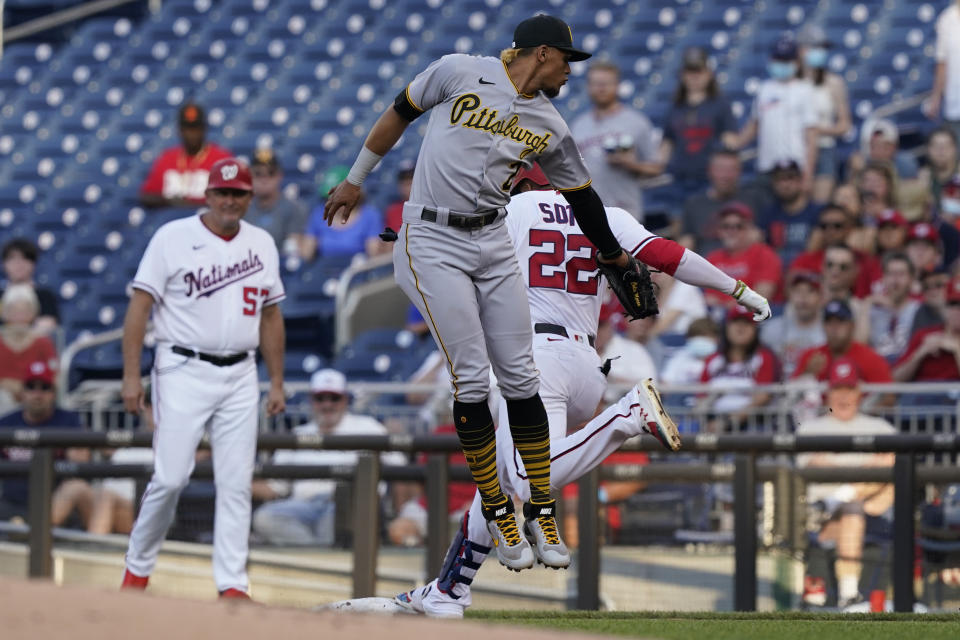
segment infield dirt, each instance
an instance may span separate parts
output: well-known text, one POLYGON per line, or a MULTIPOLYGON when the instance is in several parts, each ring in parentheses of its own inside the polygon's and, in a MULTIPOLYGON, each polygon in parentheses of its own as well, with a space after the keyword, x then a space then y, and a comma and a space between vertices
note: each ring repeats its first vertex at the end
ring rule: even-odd
MULTIPOLYGON (((135 638, 139 640, 231 640, 297 638, 320 638, 331 640, 364 638, 398 640, 421 640, 443 634, 456 634, 457 640, 489 640, 492 631, 488 625, 478 622, 433 620, 411 615, 375 615, 320 613, 299 609, 272 607, 233 601, 204 602, 73 586, 57 587, 52 582, 0 579, 0 637, 11 640, 43 640, 66 637, 76 640, 106 640, 135 638)), ((499 626, 496 632, 497 640, 557 640, 557 631, 499 626)), ((559 632, 565 639, 574 640, 602 637, 588 634, 559 632)))

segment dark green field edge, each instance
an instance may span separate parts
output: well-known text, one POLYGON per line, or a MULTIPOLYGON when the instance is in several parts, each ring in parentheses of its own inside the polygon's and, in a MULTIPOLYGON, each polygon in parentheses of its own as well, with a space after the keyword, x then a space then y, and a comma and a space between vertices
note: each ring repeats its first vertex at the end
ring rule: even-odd
POLYGON ((471 619, 495 621, 499 622, 545 620, 682 620, 753 621, 765 620, 778 621, 795 621, 898 622, 916 621, 921 622, 960 622, 960 613, 936 613, 926 614, 904 613, 843 613, 789 612, 678 612, 652 611, 534 611, 512 610, 469 610, 466 615, 471 619))

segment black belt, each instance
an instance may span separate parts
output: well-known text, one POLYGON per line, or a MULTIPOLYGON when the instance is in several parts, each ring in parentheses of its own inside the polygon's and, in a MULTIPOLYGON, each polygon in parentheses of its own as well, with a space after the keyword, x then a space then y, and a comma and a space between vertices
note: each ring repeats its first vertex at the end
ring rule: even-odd
MULTIPOLYGON (((472 229, 486 226, 495 222, 501 212, 498 208, 479 212, 475 215, 465 215, 452 213, 448 214, 447 225, 453 227, 472 229)), ((430 222, 436 222, 438 218, 438 212, 432 209, 424 208, 421 214, 421 219, 430 222)))
POLYGON ((226 356, 219 356, 196 351, 180 346, 173 346, 172 351, 176 354, 192 358, 195 357, 202 361, 207 362, 219 367, 231 366, 242 361, 250 355, 246 352, 237 353, 226 356))
MULTIPOLYGON (((534 326, 534 332, 540 334, 550 334, 559 335, 570 339, 570 337, 566 328, 560 325, 545 323, 536 323, 534 326)), ((590 347, 595 347, 595 335, 587 335, 590 347)))

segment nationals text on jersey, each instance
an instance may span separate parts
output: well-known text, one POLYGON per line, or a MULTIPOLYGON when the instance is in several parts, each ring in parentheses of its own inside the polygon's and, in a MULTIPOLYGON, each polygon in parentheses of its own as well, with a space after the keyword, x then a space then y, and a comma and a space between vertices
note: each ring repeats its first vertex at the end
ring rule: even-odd
POLYGON ((212 265, 208 273, 203 272, 205 268, 201 267, 195 272, 187 272, 183 277, 188 289, 185 296, 189 297, 196 291, 198 297, 206 297, 227 286, 244 279, 263 270, 264 266, 258 255, 253 253, 252 248, 248 253, 248 258, 230 265, 212 265))

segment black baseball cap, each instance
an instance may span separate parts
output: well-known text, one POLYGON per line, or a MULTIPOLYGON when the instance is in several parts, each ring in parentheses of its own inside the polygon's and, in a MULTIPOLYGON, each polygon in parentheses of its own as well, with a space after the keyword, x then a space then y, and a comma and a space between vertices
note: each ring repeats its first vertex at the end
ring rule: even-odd
POLYGON ((186 126, 203 127, 206 125, 205 114, 203 108, 194 103, 187 103, 182 106, 179 112, 179 122, 181 126, 186 126))
POLYGON ((698 70, 708 68, 709 65, 707 52, 703 48, 694 46, 686 49, 683 53, 682 61, 684 69, 698 70))
POLYGON ((546 14, 538 14, 521 22, 515 29, 512 47, 521 49, 546 45, 568 53, 571 61, 582 61, 590 58, 591 54, 573 47, 572 29, 562 20, 546 14))
POLYGON ((255 150, 252 156, 251 167, 262 166, 268 167, 272 171, 276 171, 279 167, 279 161, 273 149, 271 148, 262 147, 255 150))
POLYGON ((846 301, 839 299, 834 299, 826 304, 823 315, 824 320, 833 319, 838 319, 852 321, 853 319, 853 314, 850 306, 846 301))

